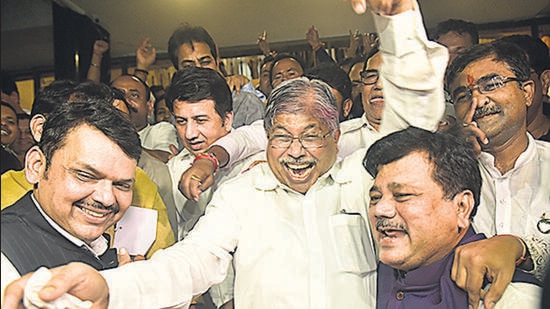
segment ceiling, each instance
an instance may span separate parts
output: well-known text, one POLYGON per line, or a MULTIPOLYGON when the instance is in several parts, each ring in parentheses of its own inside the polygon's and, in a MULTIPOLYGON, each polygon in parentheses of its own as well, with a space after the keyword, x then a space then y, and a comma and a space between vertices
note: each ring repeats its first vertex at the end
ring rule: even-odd
MULTIPOLYGON (((166 53, 168 38, 174 29, 184 22, 205 27, 210 33, 221 48, 228 47, 253 46, 259 33, 266 29, 270 43, 304 40, 307 29, 313 25, 319 30, 321 38, 340 37, 348 35, 349 31, 357 29, 364 32, 374 32, 371 15, 356 15, 344 0, 211 0, 53 0, 59 4, 66 6, 93 19, 111 33, 111 57, 116 58, 134 55, 138 42, 144 37, 151 37, 158 53, 166 53)), ((53 53, 51 27, 51 0, 2 0, 2 69, 15 70, 52 65, 53 53)), ((550 16, 550 4, 545 0, 418 0, 422 9, 427 27, 432 27, 440 21, 451 18, 465 19, 477 23, 485 23, 520 20, 537 17, 550 16)))

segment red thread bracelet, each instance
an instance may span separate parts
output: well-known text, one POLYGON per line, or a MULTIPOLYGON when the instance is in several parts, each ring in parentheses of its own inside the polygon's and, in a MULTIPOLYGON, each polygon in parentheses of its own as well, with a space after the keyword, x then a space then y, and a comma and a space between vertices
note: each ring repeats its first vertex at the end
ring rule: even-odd
POLYGON ((524 241, 518 236, 511 234, 501 234, 501 236, 511 236, 515 238, 521 243, 523 250, 521 257, 516 260, 515 265, 518 266, 520 265, 528 259, 530 258, 530 255, 527 255, 527 247, 524 241))
POLYGON ((214 173, 217 172, 217 171, 219 167, 219 162, 217 158, 211 153, 198 153, 200 154, 196 155, 194 160, 193 163, 200 159, 207 159, 212 162, 212 163, 214 167, 214 173))

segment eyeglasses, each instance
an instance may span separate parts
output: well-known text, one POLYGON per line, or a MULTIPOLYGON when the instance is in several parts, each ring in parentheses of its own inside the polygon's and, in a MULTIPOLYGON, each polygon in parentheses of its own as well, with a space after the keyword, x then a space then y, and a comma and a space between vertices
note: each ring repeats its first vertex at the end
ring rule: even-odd
POLYGON ((491 75, 482 77, 475 82, 467 86, 463 86, 456 89, 452 94, 453 102, 457 104, 469 103, 472 101, 473 91, 476 90, 481 94, 485 94, 493 92, 503 87, 510 82, 520 82, 522 81, 514 77, 505 77, 497 75, 491 75))
POLYGON ((276 148, 286 149, 290 147, 294 140, 298 140, 302 147, 306 149, 311 149, 320 148, 324 146, 324 142, 325 138, 329 136, 331 132, 329 132, 324 135, 313 135, 309 134, 307 135, 303 135, 296 137, 289 135, 283 135, 283 134, 271 136, 269 140, 271 147, 276 148))
POLYGON ((360 72, 361 80, 362 83, 366 85, 375 85, 379 78, 379 71, 374 69, 370 69, 368 70, 364 70, 360 72))

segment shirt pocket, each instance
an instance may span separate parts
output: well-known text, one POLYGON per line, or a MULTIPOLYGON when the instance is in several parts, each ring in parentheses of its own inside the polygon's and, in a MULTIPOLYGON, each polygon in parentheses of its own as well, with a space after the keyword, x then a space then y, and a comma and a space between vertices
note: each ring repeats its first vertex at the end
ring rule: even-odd
POLYGON ((329 220, 331 238, 337 263, 340 271, 359 274, 363 274, 376 270, 376 260, 371 237, 370 232, 363 217, 357 213, 345 213, 343 214, 332 215, 329 220))

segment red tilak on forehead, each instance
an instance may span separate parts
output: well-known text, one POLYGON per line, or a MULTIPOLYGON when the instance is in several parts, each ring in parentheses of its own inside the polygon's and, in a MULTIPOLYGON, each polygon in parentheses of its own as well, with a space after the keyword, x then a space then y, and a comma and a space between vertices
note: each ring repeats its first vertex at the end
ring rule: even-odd
POLYGON ((472 75, 468 75, 467 78, 467 83, 470 85, 474 84, 475 80, 473 76, 472 75))

